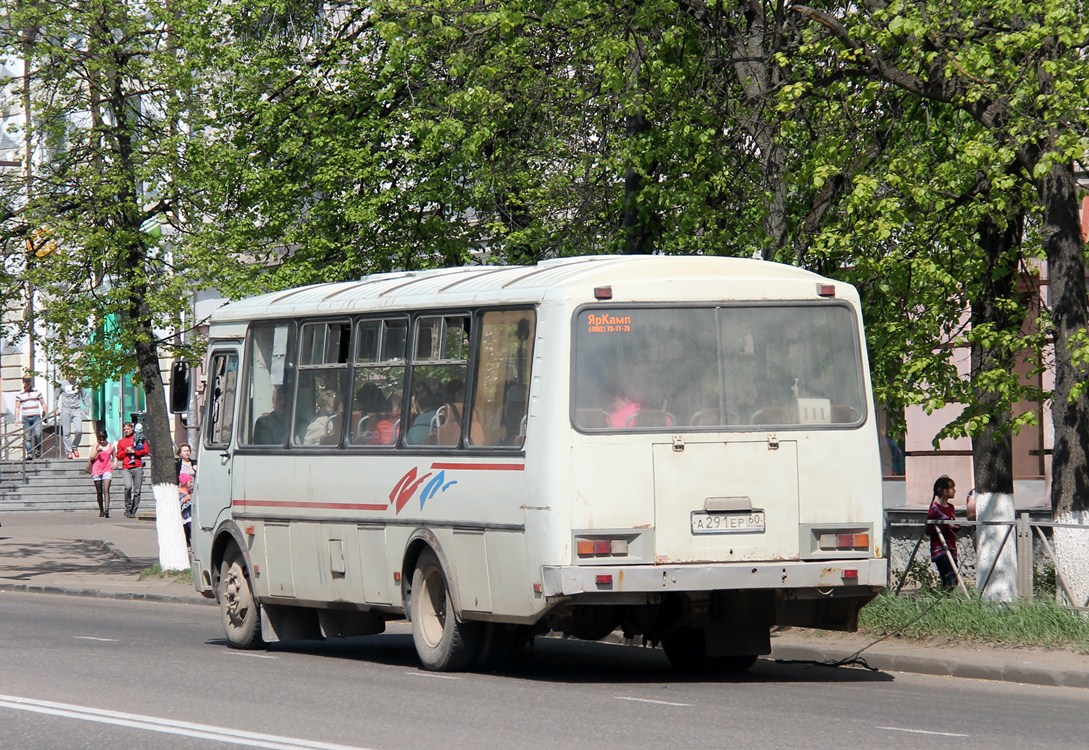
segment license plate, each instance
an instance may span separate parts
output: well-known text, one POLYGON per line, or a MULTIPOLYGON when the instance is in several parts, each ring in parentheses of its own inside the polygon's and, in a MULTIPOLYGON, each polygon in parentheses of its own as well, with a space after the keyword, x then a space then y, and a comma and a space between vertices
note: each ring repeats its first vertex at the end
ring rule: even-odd
POLYGON ((710 513, 694 510, 691 514, 691 530, 693 534, 761 533, 765 532, 765 511, 753 511, 722 513, 710 513))

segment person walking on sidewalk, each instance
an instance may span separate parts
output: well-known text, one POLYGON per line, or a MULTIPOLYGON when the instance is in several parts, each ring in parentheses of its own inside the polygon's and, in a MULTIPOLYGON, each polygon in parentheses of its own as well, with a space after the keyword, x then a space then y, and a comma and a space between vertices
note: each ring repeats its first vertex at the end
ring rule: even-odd
POLYGON ((100 511, 100 517, 109 518, 110 499, 109 490, 112 478, 111 468, 113 461, 114 447, 108 440, 107 432, 103 429, 98 432, 96 446, 92 448, 87 470, 91 475, 96 491, 97 500, 100 511))
POLYGON ((65 372, 64 381, 58 385, 55 398, 57 405, 64 449, 67 459, 79 459, 79 446, 82 435, 82 424, 86 405, 85 392, 76 381, 74 374, 70 370, 65 372))
POLYGON ((191 547, 192 497, 196 474, 197 462, 191 457, 191 445, 184 443, 178 446, 176 462, 176 469, 178 473, 179 497, 184 532, 187 547, 191 547))
POLYGON ((118 441, 116 448, 116 457, 122 471, 124 481, 125 513, 125 518, 134 518, 138 510, 141 496, 144 464, 142 460, 150 454, 150 442, 142 438, 135 439, 133 422, 125 422, 123 426, 123 438, 118 441))
POLYGON ((930 539, 931 558, 938 570, 943 588, 949 592, 956 587, 958 559, 956 537, 958 526, 948 522, 955 521, 956 512, 952 502, 956 489, 953 479, 944 475, 936 480, 933 489, 933 497, 927 516, 928 522, 938 521, 938 524, 928 524, 925 531, 930 539))
POLYGON ((27 460, 41 458, 42 444, 42 421, 46 408, 45 400, 41 392, 34 388, 34 382, 32 376, 24 376, 22 380, 23 390, 15 395, 15 419, 17 423, 21 422, 24 430, 24 447, 27 460))

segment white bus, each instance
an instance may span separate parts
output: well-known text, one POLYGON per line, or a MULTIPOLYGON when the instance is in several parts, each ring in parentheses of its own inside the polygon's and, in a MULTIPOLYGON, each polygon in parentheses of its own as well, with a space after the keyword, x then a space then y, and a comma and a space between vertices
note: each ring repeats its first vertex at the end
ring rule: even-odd
POLYGON ((212 315, 199 473, 194 502, 192 570, 196 589, 219 600, 229 645, 247 649, 278 640, 382 633, 386 621, 408 617, 421 663, 429 670, 462 670, 486 666, 546 631, 595 640, 614 632, 662 646, 671 663, 682 669, 742 670, 770 651, 769 629, 782 625, 854 630, 859 609, 886 585, 879 452, 858 297, 852 287, 793 267, 752 260, 711 257, 610 256, 563 259, 522 267, 470 267, 385 274, 267 294, 227 305, 212 315))

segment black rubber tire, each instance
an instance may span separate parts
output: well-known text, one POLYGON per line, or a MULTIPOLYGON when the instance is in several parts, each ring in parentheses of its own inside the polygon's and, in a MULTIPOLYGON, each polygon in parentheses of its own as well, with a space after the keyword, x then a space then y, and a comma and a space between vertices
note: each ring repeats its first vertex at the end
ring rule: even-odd
POLYGON ((672 666, 680 672, 687 674, 727 674, 744 672, 754 665, 758 657, 753 655, 708 656, 706 652, 704 634, 701 628, 683 626, 662 637, 661 645, 672 666))
POLYGON ((480 623, 458 622, 445 573, 434 551, 428 548, 421 553, 413 572, 410 607, 413 640, 422 665, 427 670, 445 672, 467 670, 474 662, 478 654, 481 629, 480 623))
POLYGON ((243 556, 239 550, 232 548, 226 554, 221 565, 217 589, 217 595, 226 636, 229 647, 237 649, 257 649, 264 645, 260 629, 260 606, 255 599, 252 586, 243 556))

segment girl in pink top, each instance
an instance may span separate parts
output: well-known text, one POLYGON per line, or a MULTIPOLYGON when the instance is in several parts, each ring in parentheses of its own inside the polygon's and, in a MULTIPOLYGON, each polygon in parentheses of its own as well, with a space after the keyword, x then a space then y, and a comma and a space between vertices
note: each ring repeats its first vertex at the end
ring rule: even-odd
POLYGON ((94 483, 101 517, 109 518, 109 508, 110 504, 109 491, 112 475, 111 469, 114 450, 114 445, 109 442, 106 430, 100 430, 97 435, 98 443, 92 450, 87 469, 91 475, 94 483))

